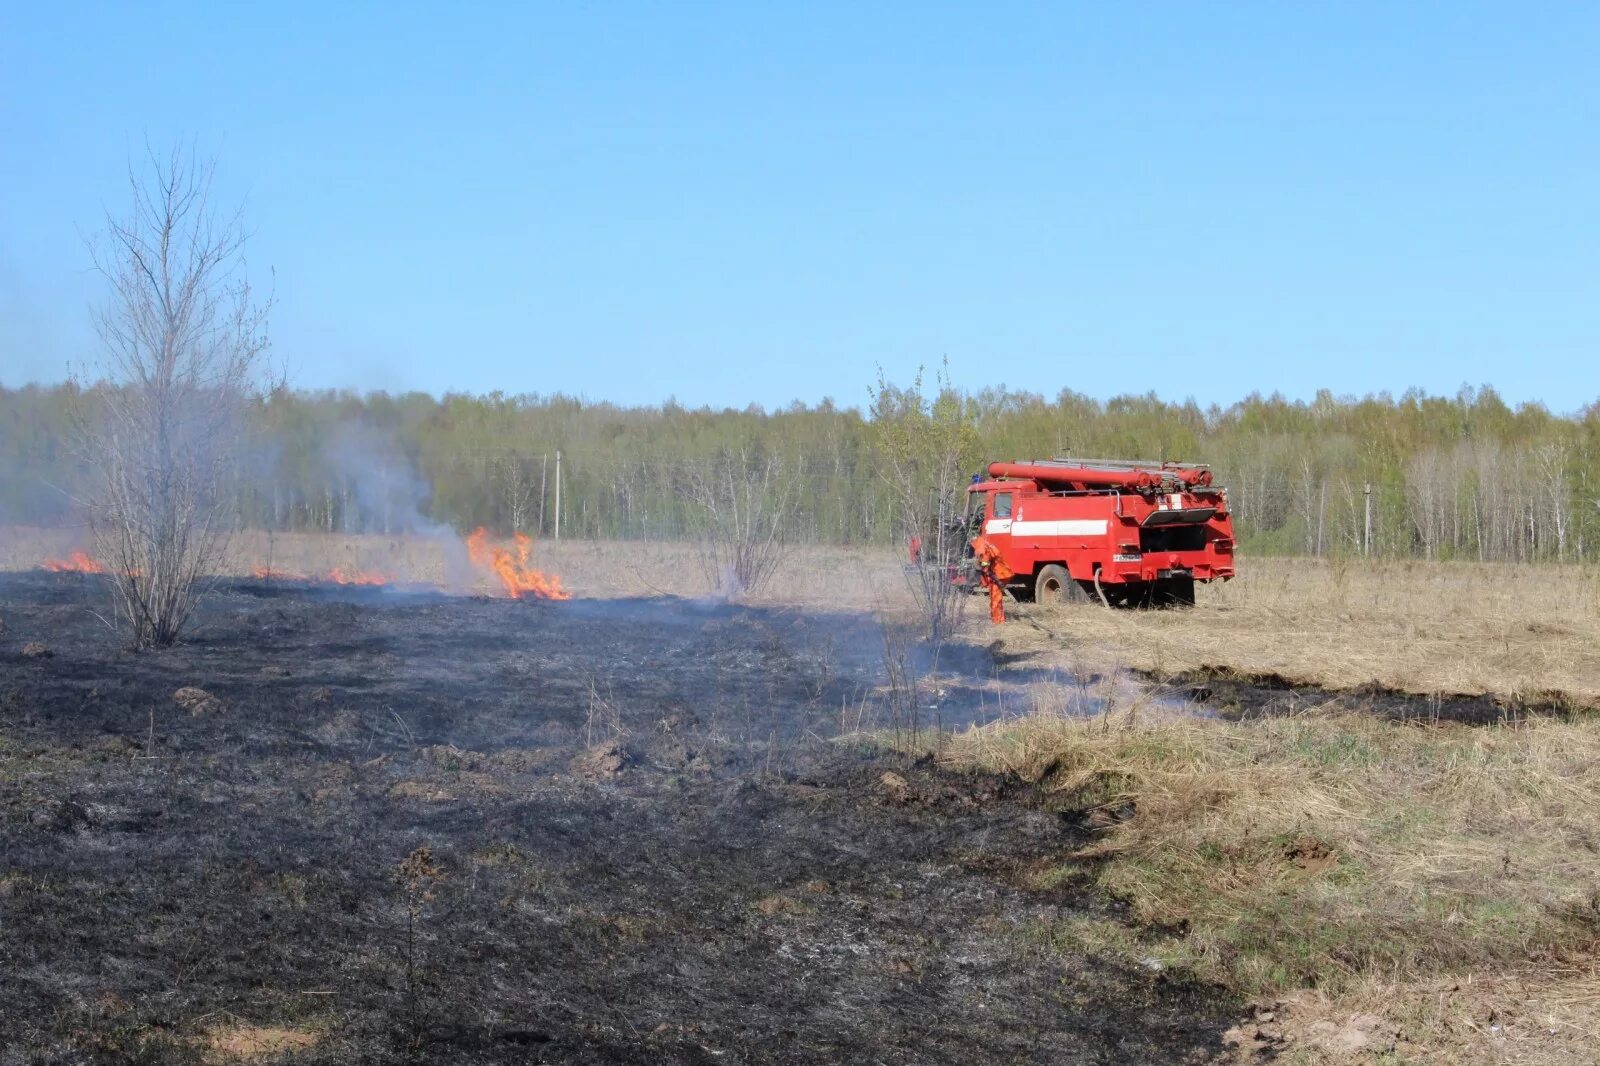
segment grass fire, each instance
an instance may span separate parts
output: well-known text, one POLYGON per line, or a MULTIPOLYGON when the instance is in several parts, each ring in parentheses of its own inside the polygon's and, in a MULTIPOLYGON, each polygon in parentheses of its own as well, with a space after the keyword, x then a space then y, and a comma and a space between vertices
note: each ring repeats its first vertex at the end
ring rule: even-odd
POLYGON ((1594 210, 1600 9, 1582 5, 941 6, 825 5, 298 5, 287 13, 178 0, 160 7, 14 4, 0 41, 5 147, 0 209, 0 1066, 523 1066, 527 1064, 1570 1066, 1600 1062, 1600 319, 1600 214, 1594 210))
MULTIPOLYGON (((1519 572, 1520 595, 1445 604, 1438 591, 1496 573, 1420 563, 1285 582, 1304 562, 1254 559, 1188 608, 1135 611, 1082 602, 1012 604, 999 628, 973 610, 946 636, 933 668, 905 558, 893 550, 790 549, 783 574, 742 601, 707 601, 693 543, 565 542, 541 546, 475 529, 464 538, 240 534, 188 642, 133 659, 95 615, 98 576, 22 567, 0 577, 7 687, 0 741, 0 808, 9 830, 0 912, 24 954, 8 1016, 34 1046, 78 1047, 92 1059, 212 1057, 260 1029, 298 1062, 426 1056, 516 1062, 531 1043, 552 1061, 592 1054, 607 1003, 629 1003, 635 1026, 603 1038, 620 1058, 689 1058, 705 1047, 782 1046, 785 1058, 838 1061, 884 1047, 883 1018, 921 1019, 936 1006, 954 1059, 1044 1047, 1075 1055, 1110 1025, 1135 1059, 1262 1057, 1274 1045, 1337 1062, 1345 1045, 1410 1053, 1484 1044, 1469 1020, 1492 1004, 1505 1036, 1523 1046, 1584 1047, 1548 1022, 1586 1023, 1587 894, 1597 867, 1583 858, 1600 627, 1593 575, 1552 569, 1519 572), (110 977, 120 1007, 67 1004, 59 985, 81 971, 85 936, 105 958, 148 942, 151 909, 172 916, 151 964, 110 977), (817 1025, 807 997, 871 1002, 873 1023, 817 1025), (569 599, 560 616, 511 608, 535 586, 569 599), (220 996, 248 995, 253 1006, 225 1033, 211 1020, 220 996), (385 584, 340 584, 311 574, 357 575, 381 561, 385 584), (1438 653, 1392 639, 1408 625, 1433 632, 1438 653), (798 987, 781 945, 819 959, 798 987), (847 596, 807 574, 857 573, 847 596), (135 1021, 159 1010, 194 1022, 157 1028, 135 1021), (1461 986, 1461 972, 1509 975, 1461 986), (525 986, 496 975, 531 966, 525 986), (459 552, 471 576, 446 579, 459 552)), ((10 549, 55 558, 47 531, 18 531, 10 549)), ((889 1039, 924 1048, 918 1029, 889 1039)))
POLYGON ((105 572, 105 567, 81 550, 75 550, 64 559, 47 559, 39 564, 40 569, 52 572, 71 572, 96 574, 105 572))
MULTIPOLYGON (((1343 553, 1274 556, 1260 527, 1266 504, 1204 461, 981 458, 967 449, 980 425, 918 386, 881 390, 873 421, 881 523, 857 545, 822 538, 818 469, 771 450, 728 451, 656 473, 645 459, 619 468, 610 516, 628 536, 557 536, 574 460, 564 454, 541 494, 530 463, 497 465, 481 521, 439 503, 447 486, 406 467, 415 446, 369 424, 339 429, 323 469, 360 468, 342 508, 308 495, 288 520, 183 528, 183 514, 119 481, 79 524, 7 525, 0 540, 0 980, 0 1034, 48 1062, 938 1061, 1585 1061, 1600 1023, 1596 711, 1600 711, 1600 578, 1590 557, 1467 559, 1374 550, 1364 536, 1343 553)), ((1547 519, 1575 537, 1574 515, 1527 508, 1532 552, 1547 519)), ((188 508, 249 484, 198 486, 188 508)))
MULTIPOLYGON (((533 539, 525 533, 513 532, 510 549, 494 543, 488 530, 480 526, 462 539, 462 546, 477 575, 470 586, 403 577, 393 568, 367 568, 350 565, 334 565, 318 577, 302 570, 260 565, 248 568, 248 575, 262 582, 329 583, 333 585, 378 588, 401 585, 412 590, 430 588, 441 592, 474 593, 520 599, 566 600, 572 597, 563 589, 559 576, 544 573, 531 565, 534 548, 533 539)), ((49 560, 40 567, 53 572, 72 571, 91 573, 104 572, 82 553, 73 553, 71 565, 49 560)), ((371 558, 379 552, 367 551, 366 557, 371 558)))
POLYGON ((519 531, 513 535, 514 548, 510 550, 491 544, 486 529, 479 527, 466 537, 467 552, 474 565, 491 570, 498 580, 505 595, 515 599, 525 597, 558 600, 570 599, 570 595, 562 589, 559 577, 545 575, 530 566, 533 543, 532 538, 519 531))

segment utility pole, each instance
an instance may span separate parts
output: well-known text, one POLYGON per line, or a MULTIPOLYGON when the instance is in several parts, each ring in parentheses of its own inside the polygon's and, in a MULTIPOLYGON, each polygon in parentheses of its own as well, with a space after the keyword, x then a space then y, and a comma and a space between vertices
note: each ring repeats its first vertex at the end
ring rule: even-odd
POLYGON ((562 478, 561 474, 562 454, 561 450, 557 448, 555 467, 555 504, 554 539, 559 540, 561 527, 561 492, 562 478))
POLYGON ((542 538, 545 531, 545 520, 547 493, 548 465, 548 452, 541 455, 541 490, 538 527, 538 536, 542 538))
POLYGON ((1371 504, 1372 486, 1368 481, 1364 486, 1364 518, 1363 551, 1364 555, 1370 556, 1371 552, 1372 522, 1371 504))
POLYGON ((1321 482, 1321 487, 1318 510, 1316 539, 1317 547, 1317 555, 1319 559, 1323 554, 1327 488, 1327 480, 1324 476, 1321 482))

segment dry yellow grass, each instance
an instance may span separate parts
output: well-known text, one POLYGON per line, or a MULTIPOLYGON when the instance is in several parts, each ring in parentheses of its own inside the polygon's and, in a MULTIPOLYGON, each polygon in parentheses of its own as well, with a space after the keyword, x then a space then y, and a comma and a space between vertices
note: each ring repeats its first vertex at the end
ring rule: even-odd
MULTIPOLYGON (((698 548, 691 543, 642 541, 566 541, 559 544, 542 543, 536 555, 536 565, 550 564, 568 585, 596 597, 671 595, 695 598, 710 595, 710 585, 702 569, 698 548)), ((908 590, 897 553, 880 549, 801 545, 791 550, 777 573, 747 601, 768 606, 786 605, 838 610, 869 610, 885 602, 908 602, 908 590)))
MULTIPOLYGON (((394 581, 462 587, 460 541, 401 535, 243 532, 232 537, 222 573, 232 576, 249 576, 259 567, 285 574, 322 577, 335 570, 378 573, 394 581)), ((666 595, 694 598, 710 594, 697 546, 688 542, 566 540, 536 542, 531 565, 559 576, 568 590, 589 598, 666 595)), ((907 595, 897 553, 885 550, 800 546, 788 553, 783 567, 751 601, 759 603, 864 610, 907 595)), ((49 529, 0 526, 0 570, 26 570, 89 545, 86 530, 49 529)), ((484 574, 466 573, 466 588, 493 588, 493 580, 484 574)))
POLYGON ((1327 561, 1298 558, 1251 558, 1240 562, 1240 579, 1200 589, 1198 607, 1187 611, 1109 611, 1090 604, 1049 610, 1023 605, 1014 610, 1018 622, 1004 627, 1003 640, 1021 650, 1069 645, 1109 662, 1160 673, 1219 668, 1246 674, 1277 674, 1293 681, 1339 689, 1375 683, 1404 692, 1527 695, 1559 691, 1588 704, 1600 704, 1600 577, 1594 567, 1385 561, 1327 561), (1031 618, 1054 634, 1047 639, 1026 624, 1031 618))
MULTIPOLYGON (((1034 875, 1042 888, 1059 879, 1086 878, 1131 906, 1131 924, 1087 917, 1044 923, 1036 933, 1051 948, 1108 952, 1220 979, 1258 999, 1277 1001, 1283 1018, 1381 1014, 1413 1052, 1430 1060, 1590 1062, 1600 1041, 1596 946, 1600 939, 1600 727, 1592 722, 1537 719, 1518 727, 1416 726, 1368 716, 1300 716, 1235 723, 1146 706, 1126 706, 1095 719, 1063 718, 1049 692, 1038 693, 1036 714, 945 740, 941 757, 951 764, 1007 771, 1040 782, 1066 806, 1085 809, 1100 828, 1093 843, 1034 875)), ((1305 1039, 1297 1046, 1306 1061, 1338 1061, 1305 1039)))
POLYGON ((203 1061, 218 1063, 261 1061, 269 1059, 281 1060, 314 1047, 320 1040, 320 1034, 291 1028, 253 1026, 239 1023, 213 1029, 206 1033, 202 1042, 204 1050, 203 1061))

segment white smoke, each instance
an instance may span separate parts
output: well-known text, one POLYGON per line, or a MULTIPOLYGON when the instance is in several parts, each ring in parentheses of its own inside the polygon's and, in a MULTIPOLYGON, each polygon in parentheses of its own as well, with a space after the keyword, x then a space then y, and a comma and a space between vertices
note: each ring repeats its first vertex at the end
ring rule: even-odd
POLYGON ((425 538, 436 545, 443 563, 446 588, 457 590, 470 590, 476 579, 463 541, 456 530, 424 513, 432 491, 392 432, 360 422, 340 424, 332 435, 323 458, 328 469, 351 492, 342 519, 348 531, 372 531, 425 538))

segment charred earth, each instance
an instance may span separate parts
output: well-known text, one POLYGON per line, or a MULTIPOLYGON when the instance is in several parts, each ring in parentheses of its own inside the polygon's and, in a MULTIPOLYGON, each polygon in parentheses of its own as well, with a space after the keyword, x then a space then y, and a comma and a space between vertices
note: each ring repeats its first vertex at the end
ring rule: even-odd
POLYGON ((245 1057, 301 1062, 1184 1062, 1212 1060, 1241 1006, 1217 991, 1051 944, 1052 924, 1112 906, 1072 886, 1031 891, 1020 872, 1082 843, 1081 819, 1010 779, 951 775, 839 736, 880 678, 873 623, 861 617, 672 600, 513 601, 237 582, 212 597, 187 644, 162 654, 128 654, 93 612, 103 597, 93 574, 0 574, 0 885, 0 1062, 203 1062, 245 1057))

